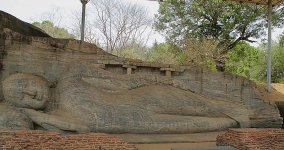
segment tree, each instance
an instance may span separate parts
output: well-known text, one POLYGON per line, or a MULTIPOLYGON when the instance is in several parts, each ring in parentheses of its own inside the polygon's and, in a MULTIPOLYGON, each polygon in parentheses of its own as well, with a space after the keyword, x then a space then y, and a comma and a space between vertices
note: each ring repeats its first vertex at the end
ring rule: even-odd
POLYGON ((65 12, 59 7, 55 7, 55 6, 53 7, 47 11, 44 12, 39 15, 35 18, 31 18, 31 21, 29 22, 38 22, 49 21, 53 23, 55 27, 56 26, 62 26, 62 22, 63 16, 61 15, 65 12))
POLYGON ((139 6, 135 4, 123 2, 120 0, 98 0, 92 1, 94 8, 96 17, 95 24, 94 24, 98 30, 100 35, 101 45, 105 46, 107 51, 112 52, 116 49, 121 49, 126 46, 129 46, 130 43, 142 43, 142 41, 147 42, 149 35, 145 35, 147 32, 152 21, 148 17, 147 12, 144 8, 139 6))
POLYGON ((75 36, 71 34, 64 28, 58 27, 59 26, 54 26, 54 24, 50 21, 49 21, 45 20, 47 21, 43 21, 40 23, 41 22, 37 22, 31 23, 35 26, 45 31, 46 33, 55 38, 65 38, 74 39, 75 37, 75 36))
MULTIPOLYGON (((225 2, 221 0, 166 0, 160 5, 159 13, 156 17, 155 24, 155 29, 159 31, 165 35, 167 41, 182 47, 184 46, 184 40, 190 38, 199 39, 203 39, 203 38, 216 40, 223 49, 220 55, 226 55, 228 51, 236 46, 241 41, 254 42, 253 38, 258 38, 265 33, 266 25, 266 14, 267 12, 266 7, 258 5, 249 4, 232 2, 225 2)), ((281 6, 274 7, 273 20, 273 26, 280 26, 284 24, 284 8, 282 4, 281 6)), ((218 60, 216 57, 215 61, 217 65, 224 66, 225 60, 218 60)), ((218 70, 225 70, 221 66, 218 70)), ((220 58, 227 58, 225 57, 217 57, 220 58)))
MULTIPOLYGON (((271 79, 273 83, 277 83, 279 82, 284 83, 284 47, 280 47, 279 44, 280 43, 273 43, 271 53, 272 66, 271 77, 272 77, 271 79)), ((260 61, 257 63, 260 64, 253 69, 257 71, 255 74, 255 78, 260 81, 265 81, 266 79, 266 59, 267 61, 266 54, 266 49, 267 45, 265 43, 263 46, 262 44, 259 48, 261 51, 260 57, 260 61)))
MULTIPOLYGON (((87 13, 86 13, 85 30, 85 42, 87 42, 95 44, 98 46, 101 45, 98 42, 98 34, 94 24, 93 24, 89 14, 87 13)), ((82 18, 81 20, 82 15, 80 11, 74 11, 73 14, 72 19, 73 21, 70 28, 69 28, 72 34, 75 35, 76 39, 80 39, 81 35, 81 24, 82 18)), ((89 10, 88 8, 87 10, 89 10)))
POLYGON ((213 59, 214 55, 218 53, 218 51, 211 51, 213 50, 217 50, 217 45, 215 41, 211 40, 204 39, 202 40, 190 40, 186 42, 186 45, 183 51, 177 51, 178 47, 175 46, 168 43, 154 43, 153 47, 148 50, 146 54, 146 61, 156 62, 163 63, 181 65, 189 65, 200 66, 208 68, 214 70, 214 63, 213 59), (199 49, 199 51, 195 51, 195 49, 199 49))
POLYGON ((153 47, 150 49, 149 50, 146 55, 146 60, 152 62, 164 63, 171 64, 177 64, 179 63, 177 59, 176 54, 171 50, 172 48, 170 44, 164 43, 159 43, 161 44, 154 43, 153 47))
POLYGON ((280 47, 284 47, 284 32, 280 37, 279 43, 280 45, 280 47))
MULTIPOLYGON (((214 70, 214 60, 221 55, 220 54, 220 53, 222 49, 218 46, 218 42, 214 41, 216 40, 207 39, 203 38, 205 39, 198 39, 200 40, 194 39, 188 39, 185 43, 182 53, 185 57, 184 64, 196 65, 199 66, 209 68, 213 70, 214 70)), ((217 58, 220 59, 222 58, 217 58)))
POLYGON ((228 54, 228 58, 226 61, 226 71, 229 72, 243 76, 247 77, 248 78, 253 78, 255 72, 259 62, 261 57, 260 54, 261 54, 260 50, 256 48, 249 45, 248 43, 244 42, 239 42, 228 54))
POLYGON ((132 43, 129 45, 125 45, 122 49, 118 49, 114 50, 112 54, 116 55, 117 56, 126 58, 135 59, 145 60, 146 55, 147 47, 144 46, 138 43, 132 43))

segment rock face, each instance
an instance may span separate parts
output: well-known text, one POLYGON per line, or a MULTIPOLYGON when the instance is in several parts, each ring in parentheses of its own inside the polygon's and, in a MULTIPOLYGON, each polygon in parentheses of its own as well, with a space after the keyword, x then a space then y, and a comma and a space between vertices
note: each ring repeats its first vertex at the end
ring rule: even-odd
POLYGON ((0 11, 0 19, 9 21, 1 21, 0 32, 0 45, 2 70, 1 75, 1 92, 0 96, 3 100, 0 109, 0 127, 5 128, 15 127, 5 123, 2 118, 9 117, 8 111, 15 111, 14 114, 21 116, 13 120, 19 124, 18 128, 23 128, 53 130, 64 132, 95 132, 118 133, 192 133, 224 130, 231 127, 281 127, 282 119, 275 104, 266 102, 260 99, 255 83, 244 78, 227 73, 215 72, 200 68, 189 66, 179 66, 151 63, 117 57, 107 53, 95 45, 74 40, 62 39, 56 39, 49 37, 29 24, 24 23, 5 13, 0 11), (32 29, 29 33, 27 29, 32 29), (29 124, 34 122, 34 126, 29 124))
POLYGON ((25 22, 24 22, 9 14, 0 10, 0 21, 1 19, 0 26, 0 30, 3 30, 4 28, 8 28, 14 31, 22 34, 23 35, 29 36, 46 37, 50 37, 49 35, 45 33, 40 29, 25 22))
POLYGON ((29 74, 19 73, 10 76, 2 83, 4 88, 3 87, 3 92, 6 102, 8 102, 17 107, 24 108, 36 109, 40 109, 45 108, 47 102, 50 98, 50 92, 48 82, 46 81, 40 77, 29 74))
POLYGON ((14 108, 0 103, 0 128, 4 128, 19 129, 32 129, 34 128, 33 123, 29 118, 17 109, 14 108))

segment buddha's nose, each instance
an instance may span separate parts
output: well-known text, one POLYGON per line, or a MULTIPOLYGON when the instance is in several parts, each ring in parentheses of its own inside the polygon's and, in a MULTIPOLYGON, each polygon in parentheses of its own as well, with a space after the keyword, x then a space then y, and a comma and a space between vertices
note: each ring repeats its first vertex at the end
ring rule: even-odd
POLYGON ((29 96, 33 99, 36 99, 37 92, 32 90, 25 89, 24 88, 23 93, 29 96))

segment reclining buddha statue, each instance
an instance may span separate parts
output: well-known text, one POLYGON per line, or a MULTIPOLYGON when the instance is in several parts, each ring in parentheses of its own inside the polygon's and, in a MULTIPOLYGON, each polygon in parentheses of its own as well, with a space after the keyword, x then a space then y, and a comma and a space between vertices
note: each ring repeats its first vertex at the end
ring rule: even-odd
POLYGON ((166 134, 189 133, 220 131, 230 128, 253 127, 282 127, 282 119, 275 104, 263 101, 259 95, 254 82, 239 76, 221 72, 216 72, 194 66, 180 66, 152 63, 118 57, 107 53, 95 45, 70 39, 59 39, 51 38, 42 31, 7 14, 0 11, 0 50, 2 54, 1 65, 2 63, 0 96, 3 100, 0 104, 0 128, 52 130, 63 132, 143 133, 157 133, 166 134), (15 25, 9 23, 13 21, 15 25))

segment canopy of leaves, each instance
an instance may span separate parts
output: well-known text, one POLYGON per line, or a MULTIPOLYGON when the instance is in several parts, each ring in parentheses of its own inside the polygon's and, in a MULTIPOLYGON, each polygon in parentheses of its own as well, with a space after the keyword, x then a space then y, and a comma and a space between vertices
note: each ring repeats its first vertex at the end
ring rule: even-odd
POLYGON ((228 54, 228 58, 226 62, 226 71, 229 72, 243 76, 247 77, 248 78, 252 78, 253 74, 258 70, 255 69, 260 67, 257 67, 260 60, 260 54, 261 54, 260 50, 249 45, 249 44, 245 42, 241 42, 235 46, 228 54))
MULTIPOLYGON (((271 54, 272 67, 271 78, 272 82, 277 83, 279 82, 284 83, 284 47, 280 47, 279 44, 280 43, 274 43, 272 47, 271 54)), ((263 45, 259 48, 261 49, 260 57, 261 56, 259 61, 258 64, 260 64, 253 69, 257 70, 259 71, 255 74, 255 79, 265 82, 266 78, 266 64, 267 60, 266 49, 267 45, 263 45)))
POLYGON ((178 59, 177 61, 176 55, 171 49, 171 45, 167 44, 168 43, 163 43, 159 44, 155 43, 153 47, 147 52, 146 56, 146 60, 148 61, 161 63, 172 64, 178 64, 178 59))
POLYGON ((195 65, 204 67, 209 68, 213 70, 215 70, 215 60, 222 59, 220 58, 216 58, 218 57, 221 50, 219 47, 217 42, 213 40, 203 39, 195 40, 197 39, 190 39, 185 42, 185 46, 183 51, 182 52, 186 59, 185 59, 183 64, 191 65, 195 65))
POLYGON ((145 60, 147 61, 163 63, 171 64, 184 65, 189 65, 200 66, 208 68, 215 70, 214 61, 215 54, 218 54, 218 50, 216 42, 212 40, 205 40, 207 39, 199 40, 191 39, 186 42, 186 45, 183 51, 177 51, 178 47, 176 47, 173 45, 166 43, 161 43, 159 44, 155 43, 152 48, 151 48, 147 51, 145 60), (200 51, 196 51, 197 48, 200 51))
POLYGON ((117 56, 126 58, 135 59, 145 60, 147 48, 140 43, 130 43, 120 48, 114 50, 112 53, 113 54, 117 56))
POLYGON ((75 36, 71 34, 64 28, 58 27, 54 25, 51 21, 49 21, 45 20, 47 21, 43 21, 40 23, 41 22, 37 22, 31 23, 35 26, 41 29, 51 36, 55 38, 59 38, 74 39, 75 37, 75 36))
MULTIPOLYGON (((184 39, 191 38, 204 39, 202 38, 213 39, 219 42, 219 44, 225 47, 224 52, 225 54, 230 49, 236 46, 238 42, 243 41, 253 42, 252 38, 258 38, 265 33, 266 25, 267 23, 266 18, 267 10, 265 6, 251 4, 232 2, 225 2, 222 0, 165 0, 160 6, 159 13, 156 17, 155 24, 155 29, 163 33, 168 41, 182 47, 184 39)), ((284 6, 274 7, 273 20, 273 26, 281 26, 284 22, 284 6)))

